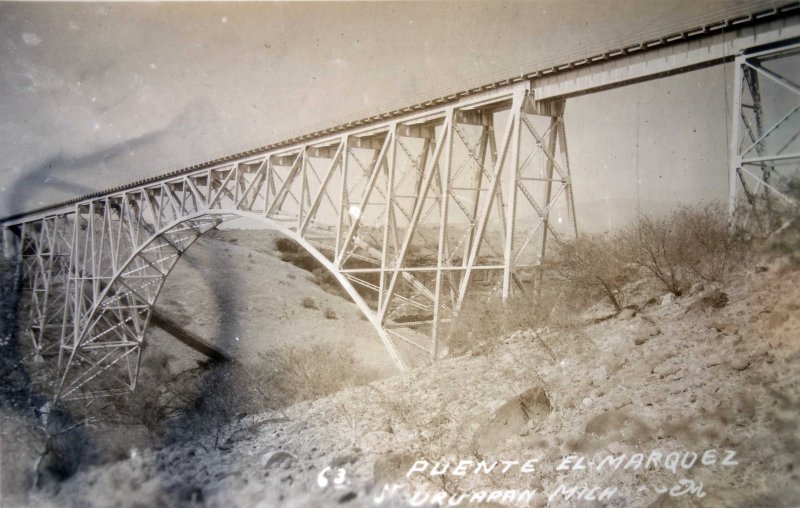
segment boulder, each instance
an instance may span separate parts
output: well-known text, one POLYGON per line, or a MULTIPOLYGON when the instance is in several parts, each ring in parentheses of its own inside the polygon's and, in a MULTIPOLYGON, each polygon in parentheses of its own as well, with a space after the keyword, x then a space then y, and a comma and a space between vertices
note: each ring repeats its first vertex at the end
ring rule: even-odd
POLYGON ((743 357, 735 357, 730 362, 730 366, 732 370, 738 371, 742 371, 746 370, 749 366, 750 362, 747 358, 743 357))
POLYGON ((687 312, 690 311, 697 310, 703 312, 710 308, 717 309, 724 308, 728 303, 729 299, 727 294, 718 290, 714 290, 703 296, 694 302, 688 307, 687 312))
POLYGON ((289 453, 281 450, 268 451, 263 455, 261 460, 262 466, 266 469, 271 469, 291 462, 296 461, 296 457, 289 453))

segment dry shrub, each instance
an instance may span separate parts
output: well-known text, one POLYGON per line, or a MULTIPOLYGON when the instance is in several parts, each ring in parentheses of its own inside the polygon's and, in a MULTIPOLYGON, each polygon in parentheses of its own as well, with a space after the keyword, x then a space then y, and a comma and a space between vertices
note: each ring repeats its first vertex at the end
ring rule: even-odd
POLYGON ((743 262, 746 249, 746 236, 742 230, 731 227, 729 218, 719 205, 709 205, 702 208, 682 208, 669 217, 678 236, 677 241, 684 244, 683 257, 679 259, 688 279, 724 283, 731 270, 743 262))
POLYGON ((601 235, 579 237, 574 240, 555 244, 552 260, 546 264, 556 278, 570 287, 573 292, 582 292, 588 297, 599 299, 605 297, 618 312, 625 306, 624 288, 636 275, 619 255, 617 244, 614 240, 601 235))
POLYGON ((302 301, 301 302, 302 307, 309 309, 315 310, 319 309, 319 306, 312 297, 304 297, 302 301))
POLYGON ((204 437, 213 436, 214 446, 219 446, 222 438, 224 429, 237 418, 260 413, 275 406, 273 402, 262 389, 257 378, 238 362, 210 363, 193 382, 188 382, 172 395, 172 402, 166 410, 166 426, 170 430, 168 440, 183 442, 190 440, 202 441, 204 437))
POLYGON ((728 218, 719 205, 709 205, 701 208, 684 207, 664 218, 655 218, 644 215, 639 218, 636 223, 617 236, 620 256, 624 260, 642 268, 666 289, 677 296, 683 294, 693 282, 710 281, 723 283, 731 270, 743 261, 746 243, 745 236, 741 231, 731 227, 728 218))
POLYGON ((540 281, 536 289, 528 287, 525 293, 518 293, 509 298, 504 304, 500 298, 487 299, 485 295, 474 295, 467 298, 444 342, 451 355, 459 355, 470 351, 474 354, 486 354, 499 345, 501 339, 518 330, 543 327, 566 328, 572 327, 578 320, 581 312, 587 308, 594 301, 578 288, 545 275, 540 281))
POLYGON ((678 240, 685 240, 667 219, 658 219, 647 216, 641 216, 635 224, 618 237, 621 245, 620 252, 624 259, 644 269, 670 292, 679 296, 688 288, 688 282, 680 271, 681 261, 688 253, 686 243, 678 240))
POLYGON ((283 237, 279 237, 274 242, 274 246, 276 250, 283 254, 298 253, 302 251, 302 247, 298 243, 293 240, 289 238, 283 237))
POLYGON ((773 223, 775 228, 768 238, 767 246, 771 251, 787 255, 792 263, 796 265, 800 264, 800 180, 796 179, 790 182, 784 192, 791 200, 777 200, 773 207, 773 223))
POLYGON ((316 284, 325 292, 350 300, 350 298, 346 291, 342 288, 335 276, 329 271, 329 270, 319 267, 321 268, 316 268, 312 271, 316 284))
POLYGON ((313 400, 337 392, 346 387, 367 383, 375 378, 374 373, 365 370, 357 361, 350 346, 338 346, 322 343, 303 347, 284 345, 259 354, 263 362, 263 367, 258 374, 259 382, 265 392, 280 406, 286 406, 304 400, 313 400))
POLYGON ((310 254, 305 251, 300 252, 282 252, 280 257, 282 261, 287 262, 304 270, 311 272, 313 272, 321 267, 320 263, 310 254))
POLYGON ((467 298, 453 324, 452 328, 445 341, 445 344, 451 355, 459 355, 471 351, 475 353, 483 353, 495 343, 497 339, 504 335, 505 313, 501 303, 496 299, 488 300, 484 297, 474 296, 467 298))
POLYGON ((679 296, 695 282, 703 281, 724 283, 731 272, 745 261, 748 241, 742 230, 730 227, 727 215, 718 204, 703 207, 681 208, 665 218, 642 216, 631 226, 614 235, 583 236, 575 240, 553 244, 534 289, 514 296, 503 304, 498 298, 487 300, 485 295, 466 299, 446 341, 451 353, 458 354, 468 351, 481 353, 491 349, 498 340, 519 329, 544 327, 567 328, 579 322, 581 313, 601 299, 607 299, 618 312, 626 305, 626 290, 645 275, 679 296))
MULTIPOLYGON (((309 252, 303 248, 300 244, 289 238, 282 237, 275 240, 275 248, 280 254, 280 259, 306 271, 311 272, 314 276, 314 281, 320 288, 329 293, 346 299, 350 299, 348 293, 343 289, 335 276, 327 269, 309 252)), ((373 291, 358 287, 356 288, 363 295, 374 298, 373 291)), ((351 261, 348 266, 352 269, 354 263, 351 261)), ((377 274, 370 274, 377 278, 377 274)))

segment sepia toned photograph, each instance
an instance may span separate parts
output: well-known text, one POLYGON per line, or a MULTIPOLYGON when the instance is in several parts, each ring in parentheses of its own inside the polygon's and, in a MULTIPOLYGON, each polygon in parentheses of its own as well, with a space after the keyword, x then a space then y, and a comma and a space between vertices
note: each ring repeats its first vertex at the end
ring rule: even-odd
POLYGON ((56 2, 0 1, 0 508, 381 507, 798 508, 800 501, 800 0, 684 0, 56 2))

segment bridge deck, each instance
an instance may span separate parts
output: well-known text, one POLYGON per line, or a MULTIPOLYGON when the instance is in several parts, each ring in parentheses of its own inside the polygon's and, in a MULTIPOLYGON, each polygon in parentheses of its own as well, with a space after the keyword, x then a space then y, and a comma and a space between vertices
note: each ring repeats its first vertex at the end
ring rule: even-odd
POLYGON ((678 28, 635 40, 623 41, 618 45, 602 49, 592 54, 555 56, 531 70, 451 93, 441 95, 381 113, 342 123, 270 144, 207 161, 155 176, 16 214, 0 219, 6 225, 14 225, 64 211, 68 207, 77 203, 109 195, 198 170, 309 142, 362 127, 404 117, 410 114, 455 103, 464 98, 485 93, 524 81, 530 81, 532 91, 537 100, 552 99, 593 92, 728 61, 743 49, 793 37, 800 37, 800 1, 781 2, 761 0, 710 14, 688 28, 678 28))

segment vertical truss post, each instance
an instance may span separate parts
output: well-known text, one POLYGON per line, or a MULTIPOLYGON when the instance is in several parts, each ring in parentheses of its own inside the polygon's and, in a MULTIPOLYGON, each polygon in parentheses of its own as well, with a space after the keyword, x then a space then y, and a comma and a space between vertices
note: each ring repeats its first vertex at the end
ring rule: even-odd
POLYGON ((469 255, 469 248, 474 239, 475 233, 475 223, 479 210, 478 206, 480 201, 481 191, 485 171, 486 155, 490 140, 494 136, 493 125, 493 114, 484 111, 481 115, 481 120, 482 128, 480 142, 473 181, 474 190, 473 197, 473 205, 471 211, 471 219, 470 230, 464 243, 462 258, 462 266, 465 266, 469 255))
MULTIPOLYGON (((556 144, 559 139, 561 130, 560 127, 563 122, 564 102, 560 101, 551 105, 555 110, 552 114, 550 122, 547 144, 544 148, 547 160, 545 166, 545 184, 543 202, 545 207, 544 214, 542 218, 542 237, 539 256, 539 263, 544 262, 549 225, 549 206, 552 195, 552 188, 555 156, 556 152, 556 144)), ((562 149, 566 148, 562 142, 562 149)))
POLYGON ((394 220, 394 189, 396 162, 397 132, 397 124, 393 122, 390 127, 387 136, 387 142, 389 143, 388 152, 386 159, 386 190, 384 198, 385 204, 385 219, 382 243, 381 264, 381 270, 379 276, 379 284, 378 309, 382 309, 387 297, 387 288, 386 273, 389 263, 389 246, 390 236, 395 233, 391 230, 395 227, 394 220))
POLYGON ((568 215, 572 225, 573 234, 576 239, 578 235, 577 218, 575 210, 574 191, 571 175, 571 170, 569 160, 569 153, 567 141, 564 113, 567 101, 563 101, 560 107, 560 112, 558 124, 559 143, 565 166, 564 170, 565 172, 564 178, 566 179, 566 192, 568 215))
POLYGON ((522 109, 522 104, 520 104, 519 110, 513 113, 513 128, 507 173, 508 200, 506 213, 507 217, 505 237, 504 260, 502 287, 502 298, 504 302, 511 296, 511 280, 514 273, 515 256, 514 247, 514 242, 517 208, 517 199, 519 180, 519 167, 520 133, 522 109))
POLYGON ((71 234, 72 238, 69 260, 64 288, 64 307, 60 337, 58 360, 57 365, 58 369, 62 368, 65 360, 64 355, 65 351, 65 347, 68 343, 69 339, 74 333, 75 322, 74 317, 78 315, 76 295, 77 279, 75 274, 79 271, 77 267, 78 247, 80 216, 80 205, 76 205, 74 212, 74 217, 71 234))
MULTIPOLYGON (((764 132, 763 127, 763 112, 762 108, 758 74, 753 68, 746 66, 742 68, 744 79, 747 84, 752 102, 751 106, 755 123, 755 128, 754 133, 751 123, 747 123, 748 136, 755 145, 756 153, 760 159, 765 155, 765 150, 763 136, 764 132)), ((766 207, 767 218, 770 223, 769 227, 773 226, 772 222, 773 216, 769 187, 764 187, 764 199, 766 207)), ((765 161, 759 163, 765 185, 769 183, 772 164, 765 161)))
POLYGON ((340 259, 342 237, 344 226, 345 214, 349 213, 347 199, 347 177, 349 166, 348 162, 350 157, 349 136, 345 135, 341 139, 342 148, 340 170, 341 179, 339 193, 338 192, 339 204, 338 215, 336 225, 336 237, 334 247, 334 259, 340 259))
POLYGON ((744 80, 742 66, 743 68, 744 57, 740 55, 735 58, 734 69, 734 83, 732 111, 730 149, 729 172, 729 214, 732 220, 736 212, 738 189, 737 180, 742 178, 742 185, 745 185, 744 189, 746 193, 748 191, 741 172, 740 141, 740 117, 742 114, 742 89, 744 80))
POLYGON ((453 108, 448 108, 444 128, 444 145, 443 149, 444 161, 439 167, 440 191, 440 219, 438 237, 437 266, 436 264, 434 299, 432 331, 432 359, 437 359, 439 348, 439 328, 441 317, 442 270, 447 252, 447 243, 448 209, 450 189, 450 176, 452 160, 453 134, 455 118, 453 108))

